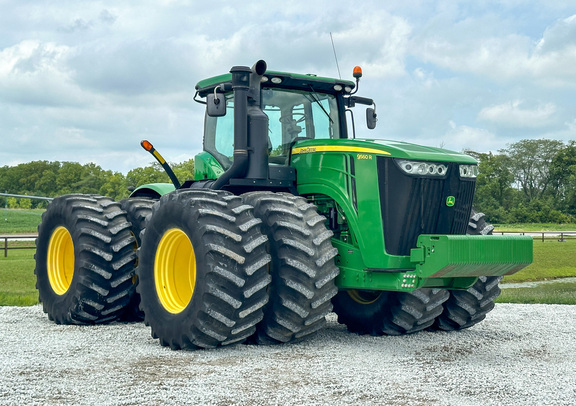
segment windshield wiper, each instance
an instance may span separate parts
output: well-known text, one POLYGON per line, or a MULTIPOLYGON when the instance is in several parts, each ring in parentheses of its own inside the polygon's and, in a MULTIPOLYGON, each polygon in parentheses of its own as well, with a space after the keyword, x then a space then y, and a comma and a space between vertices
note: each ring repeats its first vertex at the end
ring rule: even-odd
POLYGON ((303 95, 310 101, 314 101, 315 102, 319 105, 322 110, 326 115, 330 121, 331 124, 335 123, 329 114, 321 103, 317 94, 312 86, 313 85, 309 85, 310 88, 312 93, 311 94, 312 98, 313 96, 313 100, 312 100, 309 97, 308 99, 308 95, 303 95))

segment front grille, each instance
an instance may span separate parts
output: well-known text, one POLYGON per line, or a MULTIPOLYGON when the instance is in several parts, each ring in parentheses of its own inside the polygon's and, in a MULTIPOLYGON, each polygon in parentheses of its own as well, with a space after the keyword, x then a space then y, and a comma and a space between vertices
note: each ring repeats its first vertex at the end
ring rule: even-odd
POLYGON ((417 237, 421 234, 465 234, 467 228, 473 200, 475 184, 475 180, 460 180, 458 164, 450 163, 446 175, 442 178, 419 176, 411 176, 402 171, 392 158, 377 157, 379 188, 386 249, 387 253, 394 255, 410 255, 410 249, 416 246, 417 237), (455 205, 449 208, 446 204, 446 199, 452 195, 455 199, 455 205))

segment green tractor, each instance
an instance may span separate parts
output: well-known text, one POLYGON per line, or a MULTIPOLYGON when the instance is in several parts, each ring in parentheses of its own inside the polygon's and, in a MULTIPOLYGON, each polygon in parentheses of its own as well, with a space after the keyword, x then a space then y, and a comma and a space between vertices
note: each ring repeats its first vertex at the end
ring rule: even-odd
POLYGON ((469 156, 441 149, 378 139, 355 139, 353 107, 365 104, 368 129, 377 126, 374 100, 355 95, 362 70, 354 69, 355 82, 307 75, 268 71, 264 60, 251 67, 234 66, 229 73, 198 82, 194 99, 206 106, 203 151, 195 157, 195 178, 181 184, 165 161, 147 140, 141 143, 163 165, 174 184, 151 184, 138 187, 122 202, 94 195, 69 195, 56 198, 44 213, 37 240, 36 273, 40 300, 50 319, 62 324, 94 324, 120 319, 143 319, 161 344, 173 348, 210 348, 240 342, 263 344, 285 343, 308 336, 324 326, 326 315, 333 310, 352 333, 379 335, 397 335, 427 330, 459 330, 479 323, 494 306, 502 276, 515 273, 532 262, 532 237, 491 236, 492 228, 472 207, 478 163, 469 156))

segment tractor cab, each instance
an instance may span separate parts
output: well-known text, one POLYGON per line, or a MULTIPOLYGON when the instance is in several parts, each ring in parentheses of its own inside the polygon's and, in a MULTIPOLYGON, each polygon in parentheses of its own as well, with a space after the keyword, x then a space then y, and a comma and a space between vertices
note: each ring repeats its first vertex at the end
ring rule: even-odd
MULTIPOLYGON (((195 100, 206 105, 206 112, 204 132, 204 151, 195 158, 195 181, 218 179, 224 175, 225 181, 218 180, 218 188, 233 189, 238 186, 245 188, 254 185, 272 190, 284 189, 294 191, 295 178, 293 169, 289 168, 292 150, 297 142, 309 140, 335 140, 348 138, 345 113, 356 103, 372 105, 373 100, 351 96, 358 83, 316 76, 266 71, 264 62, 260 61, 248 71, 243 67, 232 68, 231 73, 204 80, 198 83, 195 100), (236 157, 242 154, 243 145, 248 156, 247 171, 239 170, 226 180, 225 173, 230 172, 236 157), (237 110, 242 111, 244 107, 234 110, 237 102, 246 103, 247 121, 237 110), (247 97, 238 97, 239 87, 244 88, 247 97), (247 76, 244 81, 237 76, 247 76)), ((371 116, 375 117, 374 109, 369 109, 371 116)))

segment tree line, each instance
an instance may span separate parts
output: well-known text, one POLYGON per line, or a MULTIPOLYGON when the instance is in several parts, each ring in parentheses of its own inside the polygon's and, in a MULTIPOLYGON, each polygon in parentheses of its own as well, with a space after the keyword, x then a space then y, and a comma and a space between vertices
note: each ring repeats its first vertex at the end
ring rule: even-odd
POLYGON ((476 209, 485 213, 489 222, 498 224, 511 223, 576 223, 576 141, 571 141, 566 144, 560 141, 545 139, 533 139, 516 142, 501 150, 496 154, 465 151, 478 160, 480 173, 477 179, 475 200, 474 204, 476 209))
MULTIPOLYGON (((576 223, 576 140, 566 144, 560 141, 545 139, 517 141, 495 154, 465 151, 478 160, 480 173, 477 179, 474 205, 477 210, 485 213, 489 222, 498 224, 511 223, 576 223)), ((70 193, 100 194, 120 200, 129 196, 129 187, 137 187, 145 183, 171 182, 159 164, 134 169, 125 174, 104 170, 99 166, 92 163, 83 165, 73 162, 35 161, 11 167, 0 167, 0 192, 6 191, 13 194, 30 195, 53 197, 70 193)), ((194 164, 192 159, 172 166, 179 180, 193 179, 194 164)), ((14 208, 44 208, 48 202, 36 200, 9 198, 8 205, 14 208)))
MULTIPOLYGON (((131 170, 125 175, 121 173, 103 169, 94 163, 82 164, 74 162, 42 161, 35 161, 11 167, 5 166, 0 168, 0 192, 6 192, 12 194, 52 197, 73 193, 98 194, 111 197, 116 200, 120 200, 129 196, 131 188, 136 187, 149 183, 171 183, 169 178, 158 163, 154 163, 146 167, 141 167, 131 170)), ((47 206, 47 201, 32 199, 9 197, 7 203, 10 208, 43 208, 47 206)), ((172 169, 180 180, 193 179, 194 166, 193 159, 172 165, 172 169)))

